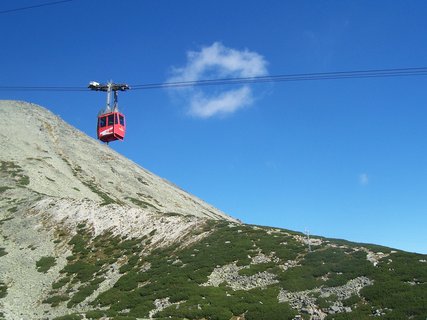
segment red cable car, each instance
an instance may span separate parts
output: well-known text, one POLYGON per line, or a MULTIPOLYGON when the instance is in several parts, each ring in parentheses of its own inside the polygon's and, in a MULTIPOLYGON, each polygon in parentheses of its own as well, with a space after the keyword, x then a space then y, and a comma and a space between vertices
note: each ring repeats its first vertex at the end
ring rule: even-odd
POLYGON ((126 84, 116 84, 109 82, 106 84, 100 84, 97 82, 92 81, 89 84, 88 88, 95 91, 103 91, 107 92, 107 104, 105 110, 101 111, 98 116, 97 129, 97 138, 102 141, 108 143, 112 141, 119 140, 123 140, 125 135, 126 129, 125 118, 124 114, 119 112, 118 107, 118 96, 117 91, 124 91, 129 89, 129 86, 126 84), (112 110, 110 107, 111 94, 112 90, 114 93, 114 104, 112 110))
POLYGON ((126 128, 125 121, 125 117, 121 112, 116 111, 116 112, 105 113, 98 116, 97 135, 98 139, 106 143, 117 140, 123 140, 125 135, 126 128))

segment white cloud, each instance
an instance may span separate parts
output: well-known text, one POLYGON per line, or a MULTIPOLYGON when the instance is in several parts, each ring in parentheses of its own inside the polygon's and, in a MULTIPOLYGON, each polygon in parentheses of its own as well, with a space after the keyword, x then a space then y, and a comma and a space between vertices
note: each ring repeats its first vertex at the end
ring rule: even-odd
POLYGON ((359 183, 363 186, 365 186, 369 184, 369 177, 367 173, 363 173, 359 175, 359 183))
MULTIPOLYGON (((267 71, 266 67, 267 63, 263 57, 259 54, 246 49, 241 51, 226 47, 219 42, 215 42, 210 46, 206 47, 202 47, 200 51, 191 51, 187 52, 187 64, 183 67, 172 69, 173 76, 168 79, 168 82, 187 81, 195 81, 209 79, 215 79, 241 77, 253 77, 266 75, 267 71)), ((189 114, 202 118, 208 118, 217 115, 225 115, 233 113, 238 110, 250 105, 253 101, 251 86, 245 85, 237 89, 219 90, 212 92, 206 88, 194 87, 178 90, 185 100, 189 105, 189 114)))
POLYGON ((210 96, 207 96, 200 92, 193 94, 191 98, 190 107, 190 114, 203 118, 208 118, 215 115, 223 115, 232 113, 239 109, 251 104, 252 98, 251 90, 248 86, 244 86, 239 89, 226 91, 221 93, 210 96))

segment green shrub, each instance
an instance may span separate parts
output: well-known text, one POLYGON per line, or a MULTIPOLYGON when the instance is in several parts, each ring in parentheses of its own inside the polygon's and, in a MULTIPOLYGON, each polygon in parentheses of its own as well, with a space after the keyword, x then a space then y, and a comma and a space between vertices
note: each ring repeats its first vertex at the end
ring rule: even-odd
POLYGON ((82 281, 80 282, 85 282, 91 279, 95 273, 99 271, 100 267, 88 263, 86 262, 78 261, 74 263, 66 266, 65 265, 64 271, 68 273, 69 274, 76 274, 76 279, 82 281))
POLYGON ((102 293, 94 300, 96 301, 92 302, 92 305, 98 305, 98 304, 102 307, 109 306, 120 300, 121 295, 120 291, 114 288, 112 288, 102 293))
POLYGON ((379 308, 387 308, 392 310, 390 316, 395 315, 393 316, 403 315, 408 318, 417 319, 427 314, 427 284, 413 285, 413 286, 395 279, 382 282, 375 282, 374 285, 365 287, 361 291, 361 295, 372 305, 379 308))
POLYGON ((68 245, 73 245, 73 250, 72 250, 74 254, 78 254, 78 253, 82 254, 86 254, 90 251, 87 249, 88 243, 88 239, 81 234, 77 234, 69 241, 68 245))
POLYGON ((124 198, 129 200, 136 205, 141 207, 142 208, 146 208, 151 207, 157 210, 158 210, 158 208, 152 204, 148 202, 144 201, 142 201, 138 199, 131 197, 126 197, 124 198))
POLYGON ((251 264, 250 268, 246 268, 239 270, 239 274, 242 275, 247 276, 251 276, 256 274, 260 272, 268 271, 276 267, 276 264, 272 262, 268 262, 270 263, 264 263, 252 265, 251 264))
POLYGON ((136 255, 129 258, 128 262, 119 269, 120 273, 125 273, 131 270, 135 267, 138 262, 139 258, 140 257, 136 255))
POLYGON ((106 278, 104 277, 98 277, 96 278, 89 283, 92 285, 98 285, 103 282, 106 278))
POLYGON ((52 288, 54 289, 58 289, 62 287, 67 284, 70 280, 70 277, 67 276, 62 278, 56 282, 52 284, 52 288))
POLYGON ((350 307, 356 304, 360 301, 361 301, 361 299, 360 297, 356 295, 352 295, 352 296, 342 301, 343 305, 349 307, 350 307))
POLYGON ((85 317, 89 319, 99 319, 103 317, 106 317, 106 312, 102 310, 92 310, 87 312, 86 311, 85 317))
POLYGON ((324 309, 328 308, 331 304, 327 299, 322 297, 318 297, 316 301, 316 302, 319 307, 319 308, 324 309))
POLYGON ((89 296, 98 288, 98 284, 93 285, 92 284, 85 286, 81 286, 78 290, 72 297, 70 301, 68 302, 67 307, 70 308, 74 306, 83 301, 89 296))
POLYGON ((0 299, 5 297, 7 294, 7 285, 5 283, 1 282, 0 283, 0 299))
POLYGON ((124 275, 115 283, 114 287, 120 290, 121 291, 128 291, 133 289, 137 287, 140 276, 136 271, 130 271, 124 275))
POLYGON ((11 187, 5 186, 0 186, 0 193, 2 193, 6 191, 6 190, 13 189, 11 187))
POLYGON ((288 306, 290 305, 277 303, 275 304, 253 304, 245 315, 245 319, 248 320, 289 320, 293 319, 297 313, 288 306))
POLYGON ((0 246, 0 257, 1 257, 7 254, 7 253, 5 249, 6 248, 1 248, 0 246))
POLYGON ((0 220, 0 225, 1 225, 5 222, 13 219, 13 217, 10 217, 6 218, 0 220))
POLYGON ((70 298, 68 297, 70 296, 63 294, 59 295, 55 295, 44 300, 43 299, 43 303, 50 304, 51 304, 52 307, 54 307, 58 306, 60 302, 66 301, 70 298))
POLYGON ((134 247, 138 247, 141 243, 141 240, 137 239, 128 239, 123 241, 119 243, 118 242, 117 249, 122 250, 130 250, 134 248, 134 247))
POLYGON ((46 273, 49 269, 55 265, 56 265, 56 260, 54 257, 48 256, 43 256, 45 257, 41 257, 36 263, 37 271, 40 272, 46 273))
POLYGON ((19 180, 18 181, 18 185, 21 186, 25 186, 29 185, 30 181, 29 177, 25 175, 21 175, 19 180))
POLYGON ((66 315, 54 318, 54 320, 80 320, 83 318, 80 315, 76 314, 69 314, 71 315, 66 315))

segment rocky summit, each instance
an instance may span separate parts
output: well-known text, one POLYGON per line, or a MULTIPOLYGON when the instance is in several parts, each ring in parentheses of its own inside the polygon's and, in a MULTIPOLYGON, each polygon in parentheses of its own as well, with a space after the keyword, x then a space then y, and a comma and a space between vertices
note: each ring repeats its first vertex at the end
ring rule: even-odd
POLYGON ((377 246, 315 236, 309 239, 303 234, 288 230, 244 224, 165 180, 153 174, 69 125, 46 109, 30 103, 14 101, 0 101, 0 108, 5 129, 0 134, 0 319, 200 319, 235 320, 318 319, 412 319, 425 320, 427 316, 427 256, 377 246))

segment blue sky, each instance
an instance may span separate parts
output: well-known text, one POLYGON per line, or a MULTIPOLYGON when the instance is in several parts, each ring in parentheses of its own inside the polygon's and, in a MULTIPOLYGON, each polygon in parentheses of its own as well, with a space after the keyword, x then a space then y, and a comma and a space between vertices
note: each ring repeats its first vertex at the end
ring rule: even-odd
MULTIPOLYGON (((281 227, 319 235, 380 244, 410 251, 427 253, 427 77, 412 77, 311 81, 170 90, 164 89, 129 91, 120 95, 120 107, 127 117, 128 130, 125 142, 111 144, 112 148, 149 170, 169 180, 231 215, 249 223, 281 227)), ((85 86, 91 81, 105 82, 109 80, 136 84, 230 76, 246 76, 417 67, 427 67, 427 2, 419 0, 338 1, 200 1, 76 0, 68 3, 0 15, 0 26, 2 31, 0 57, 1 64, 0 85, 69 86, 85 86)), ((104 105, 105 95, 97 92, 22 92, 0 91, 0 99, 20 99, 43 105, 94 138, 97 111, 104 105)), ((1 1, 0 11, 45 2, 37 0, 1 1)))

